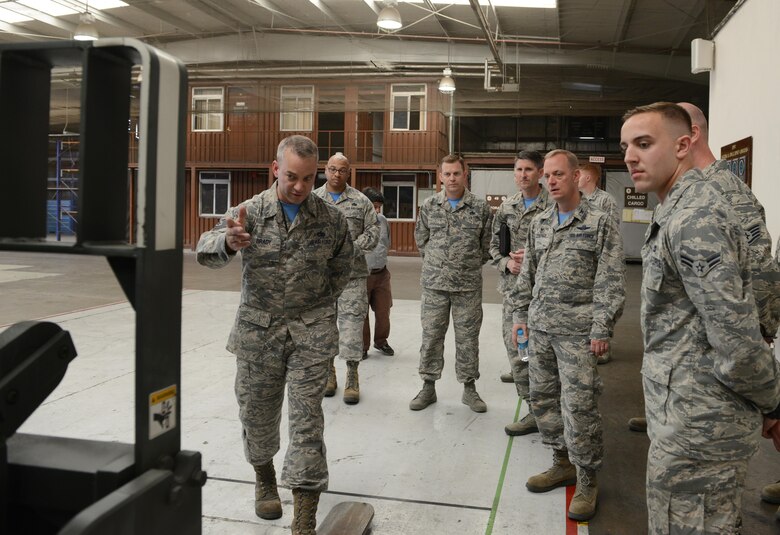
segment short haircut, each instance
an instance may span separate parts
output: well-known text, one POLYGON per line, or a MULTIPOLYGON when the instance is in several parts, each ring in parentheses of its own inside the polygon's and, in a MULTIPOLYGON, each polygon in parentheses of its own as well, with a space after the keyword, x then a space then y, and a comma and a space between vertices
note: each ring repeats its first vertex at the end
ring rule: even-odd
POLYGON ((577 170, 579 167, 579 162, 577 156, 573 153, 567 150, 563 149, 555 149, 550 151, 545 155, 544 160, 546 160, 559 155, 564 155, 568 161, 569 167, 573 170, 577 170))
POLYGON ((379 191, 371 187, 367 187, 362 190, 362 192, 372 203, 377 202, 384 205, 385 200, 383 194, 379 191))
POLYGON ((317 145, 313 141, 307 137, 299 135, 293 135, 285 138, 279 143, 277 150, 276 159, 278 163, 282 162, 284 158, 284 154, 286 150, 290 150, 299 157, 303 159, 309 159, 313 158, 319 160, 319 153, 317 145))
POLYGON ((530 161, 538 168, 542 168, 544 164, 544 157, 537 151, 524 150, 517 153, 515 159, 515 163, 519 160, 526 160, 530 161))
POLYGON ((460 155, 454 154, 448 154, 441 160, 440 165, 447 163, 459 163, 465 172, 466 166, 465 161, 460 155))
POLYGON ((587 173, 593 175, 597 183, 601 181, 600 180, 602 175, 602 171, 601 166, 596 164, 590 163, 585 163, 580 166, 580 170, 587 173))
POLYGON ((692 134, 692 122, 689 113, 683 108, 677 104, 670 102, 657 102, 647 105, 639 106, 627 111, 622 118, 623 122, 636 115, 647 113, 659 113, 666 119, 677 124, 685 129, 688 134, 692 134))

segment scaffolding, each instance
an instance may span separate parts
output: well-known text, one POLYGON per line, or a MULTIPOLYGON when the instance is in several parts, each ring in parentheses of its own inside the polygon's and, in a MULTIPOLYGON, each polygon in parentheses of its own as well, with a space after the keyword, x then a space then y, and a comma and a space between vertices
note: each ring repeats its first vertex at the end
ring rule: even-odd
POLYGON ((78 185, 80 150, 80 136, 76 134, 49 134, 49 175, 47 189, 47 234, 54 234, 56 240, 60 242, 63 235, 70 236, 75 234, 78 221, 78 185))

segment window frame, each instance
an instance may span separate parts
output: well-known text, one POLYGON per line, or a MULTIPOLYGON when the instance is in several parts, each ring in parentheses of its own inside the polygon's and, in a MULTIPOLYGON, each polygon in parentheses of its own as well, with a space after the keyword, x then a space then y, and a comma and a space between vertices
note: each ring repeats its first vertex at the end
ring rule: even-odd
POLYGON ((314 132, 314 124, 315 92, 314 85, 282 85, 280 88, 279 107, 280 105, 279 126, 281 132, 314 132), (296 98, 296 109, 293 111, 285 111, 285 99, 296 98), (295 117, 295 128, 290 128, 285 126, 285 116, 291 116, 295 117), (299 106, 299 102, 304 98, 308 99, 308 107, 304 106, 299 106), (306 120, 301 121, 301 117, 305 117, 308 113, 308 128, 305 124, 301 128, 301 122, 306 123, 306 120), (308 96, 304 95, 304 90, 311 91, 308 96))
POLYGON ((204 86, 202 87, 193 87, 191 97, 191 111, 192 115, 191 122, 191 132, 220 132, 224 131, 225 123, 225 88, 220 86, 204 86), (196 101, 210 101, 212 100, 218 101, 218 111, 200 111, 196 110, 196 101), (219 128, 196 128, 196 123, 199 117, 203 117, 207 126, 210 122, 211 115, 219 118, 219 128), (219 90, 219 97, 215 94, 209 95, 197 95, 196 92, 206 90, 219 90))
POLYGON ((200 217, 222 217, 227 211, 230 206, 232 189, 232 177, 230 171, 207 171, 199 171, 198 176, 199 191, 198 194, 198 209, 200 217), (205 184, 214 186, 212 192, 212 213, 207 213, 203 212, 203 185, 205 184), (216 186, 227 184, 227 189, 226 206, 224 210, 218 211, 216 205, 217 199, 216 190, 216 186), (213 175, 213 176, 204 178, 204 175, 213 175), (215 175, 223 175, 220 177, 215 175))
POLYGON ((427 88, 426 84, 391 84, 390 101, 390 131, 425 131, 427 126, 427 88), (406 127, 396 127, 396 98, 405 98, 406 100, 406 127), (419 113, 419 128, 415 129, 411 129, 412 97, 421 97, 419 113), (415 91, 396 89, 402 86, 418 86, 421 88, 415 91))
MULTIPOLYGON (((390 217, 385 214, 384 205, 381 213, 386 216, 389 221, 410 222, 416 221, 417 215, 417 192, 416 175, 412 174, 409 174, 410 180, 406 181, 398 180, 394 177, 393 179, 385 181, 383 177, 381 184, 382 193, 385 198, 385 204, 386 206, 388 197, 385 191, 385 187, 389 186, 398 188, 403 187, 412 187, 412 218, 390 217)), ((398 214, 400 202, 397 194, 395 199, 396 207, 396 214, 398 214)))

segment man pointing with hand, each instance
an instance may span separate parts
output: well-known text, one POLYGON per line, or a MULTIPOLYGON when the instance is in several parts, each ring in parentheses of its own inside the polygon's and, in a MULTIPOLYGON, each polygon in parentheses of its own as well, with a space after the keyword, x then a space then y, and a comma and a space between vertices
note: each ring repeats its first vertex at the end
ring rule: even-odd
POLYGON ((338 209, 311 195, 317 171, 318 148, 309 138, 291 135, 280 142, 272 169, 277 180, 269 189, 230 209, 220 223, 202 235, 197 247, 197 259, 200 264, 213 268, 224 267, 240 250, 242 259, 242 285, 240 307, 226 348, 237 357, 236 391, 246 458, 256 471, 255 508, 258 517, 275 520, 283 515, 272 461, 280 446, 279 430, 285 383, 288 389, 289 423, 289 444, 282 473, 282 483, 292 489, 294 501, 293 535, 315 534, 317 504, 320 493, 328 487, 328 473, 323 436, 324 421, 321 405, 327 379, 329 360, 338 353, 338 333, 336 323, 336 301, 347 283, 352 269, 353 248, 346 219, 338 209))

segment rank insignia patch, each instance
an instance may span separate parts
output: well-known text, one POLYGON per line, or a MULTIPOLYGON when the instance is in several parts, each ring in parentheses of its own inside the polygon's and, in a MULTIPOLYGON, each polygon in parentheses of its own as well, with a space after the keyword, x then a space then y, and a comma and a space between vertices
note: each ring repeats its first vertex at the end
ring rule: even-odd
POLYGON ((720 253, 715 253, 705 258, 701 256, 693 257, 689 256, 684 253, 680 254, 681 263, 685 266, 692 270, 694 274, 700 277, 704 277, 715 267, 721 263, 722 257, 720 253))
POLYGON ((757 240, 759 239, 761 233, 759 224, 756 224, 745 230, 745 236, 748 244, 751 245, 757 240))

